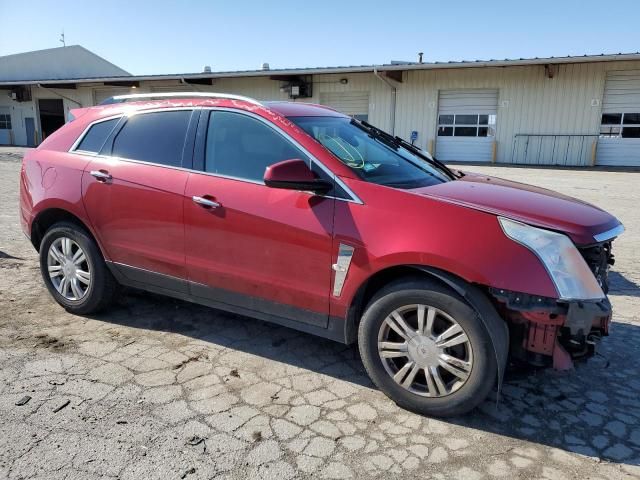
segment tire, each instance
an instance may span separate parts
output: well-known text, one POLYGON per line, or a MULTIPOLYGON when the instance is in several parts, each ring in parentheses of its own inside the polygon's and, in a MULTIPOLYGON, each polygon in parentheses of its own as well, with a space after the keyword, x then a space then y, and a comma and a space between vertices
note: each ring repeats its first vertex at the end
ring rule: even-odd
POLYGON ((40 247, 40 268, 43 279, 50 293, 58 303, 71 313, 82 315, 96 313, 110 305, 117 294, 118 284, 107 267, 100 251, 95 242, 82 227, 70 222, 59 222, 50 227, 45 234, 40 247), (65 254, 66 247, 69 253, 65 254), (53 244, 55 252, 51 249, 53 244), (75 261, 69 261, 76 257, 75 261))
POLYGON ((476 312, 454 292, 438 282, 421 278, 407 278, 391 283, 379 291, 367 305, 359 326, 358 337, 359 349, 364 366, 375 385, 402 408, 421 414, 438 417, 462 415, 473 409, 485 399, 496 383, 498 369, 495 354, 490 336, 476 312), (413 334, 404 331, 405 337, 400 336, 392 326, 403 327, 397 320, 398 314, 413 334), (429 323, 433 326, 429 333, 417 336, 420 305, 424 307, 422 317, 423 333, 428 331, 429 323), (447 359, 445 369, 440 362, 443 358, 447 359), (446 331, 439 342, 433 340, 446 331), (456 345, 442 347, 448 343, 456 345), (386 342, 379 348, 379 342, 386 342))

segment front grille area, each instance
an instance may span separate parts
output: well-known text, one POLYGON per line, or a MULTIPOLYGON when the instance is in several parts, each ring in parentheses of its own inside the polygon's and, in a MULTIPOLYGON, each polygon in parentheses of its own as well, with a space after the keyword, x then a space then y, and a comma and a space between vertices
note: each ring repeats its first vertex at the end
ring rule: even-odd
POLYGON ((605 293, 608 293, 609 286, 608 275, 609 267, 613 265, 615 260, 612 251, 612 247, 611 240, 597 245, 583 248, 579 248, 579 250, 587 264, 594 274, 597 280, 605 293))

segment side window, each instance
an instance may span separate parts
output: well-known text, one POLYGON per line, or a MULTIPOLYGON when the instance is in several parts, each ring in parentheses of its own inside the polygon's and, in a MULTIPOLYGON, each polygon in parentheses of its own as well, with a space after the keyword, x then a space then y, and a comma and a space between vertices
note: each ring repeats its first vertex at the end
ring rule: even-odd
POLYGON ((205 171, 227 176, 261 182, 264 176, 265 169, 272 164, 288 159, 299 158, 310 162, 309 158, 281 135, 260 121, 243 114, 223 111, 213 111, 210 115, 207 134, 205 156, 205 171))
POLYGON ((114 119, 108 120, 97 123, 90 127, 88 131, 77 146, 75 150, 78 151, 97 153, 100 151, 106 140, 113 130, 120 119, 119 117, 114 119))
POLYGON ((130 117, 124 126, 115 137, 111 154, 118 157, 150 162, 170 166, 182 166, 182 155, 188 126, 191 114, 191 110, 181 110, 138 114, 130 117))

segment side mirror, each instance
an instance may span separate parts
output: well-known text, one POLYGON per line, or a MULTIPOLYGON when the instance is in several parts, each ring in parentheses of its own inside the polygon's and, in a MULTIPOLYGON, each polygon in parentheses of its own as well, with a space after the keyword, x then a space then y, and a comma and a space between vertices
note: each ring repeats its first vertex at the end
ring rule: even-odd
POLYGON ((306 162, 300 159, 291 159, 282 161, 267 167, 264 177, 264 182, 268 187, 304 191, 310 191, 319 194, 327 193, 334 187, 331 182, 318 178, 310 168, 306 162))

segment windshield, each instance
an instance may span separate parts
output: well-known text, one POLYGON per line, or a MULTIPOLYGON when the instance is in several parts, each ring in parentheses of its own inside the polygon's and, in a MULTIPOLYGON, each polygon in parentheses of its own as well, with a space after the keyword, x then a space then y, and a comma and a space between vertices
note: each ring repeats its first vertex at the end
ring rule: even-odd
POLYGON ((410 145, 403 146, 401 141, 370 126, 345 117, 289 117, 292 121, 319 142, 352 170, 362 179, 369 182, 392 187, 406 189, 418 188, 443 183, 451 180, 452 176, 446 169, 433 161, 422 158, 425 154, 412 153, 411 149, 418 150, 410 145))

